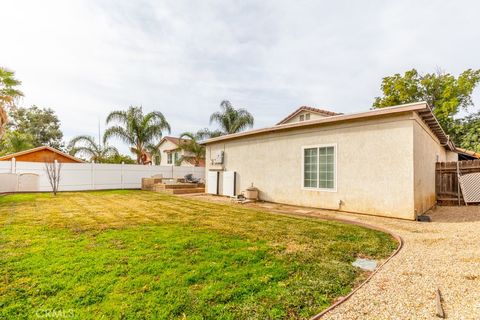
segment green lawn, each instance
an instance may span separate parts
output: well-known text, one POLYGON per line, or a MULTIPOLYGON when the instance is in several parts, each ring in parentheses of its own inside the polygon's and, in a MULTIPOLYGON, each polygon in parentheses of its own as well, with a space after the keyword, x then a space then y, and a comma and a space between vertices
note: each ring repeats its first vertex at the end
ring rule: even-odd
POLYGON ((0 319, 32 318, 61 316, 77 319, 166 319, 177 318, 200 319, 236 319, 307 318, 326 308, 337 298, 346 294, 367 275, 351 266, 351 262, 358 256, 380 259, 389 255, 397 245, 389 235, 360 227, 336 222, 286 216, 244 208, 238 205, 218 204, 150 192, 132 191, 108 191, 102 192, 62 193, 54 197, 48 194, 25 194, 0 196, 0 319))

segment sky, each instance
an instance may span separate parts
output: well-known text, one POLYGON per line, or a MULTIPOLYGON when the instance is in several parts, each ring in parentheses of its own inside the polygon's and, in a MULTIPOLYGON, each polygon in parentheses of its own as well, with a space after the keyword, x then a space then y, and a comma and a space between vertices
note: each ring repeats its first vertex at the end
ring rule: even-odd
MULTIPOLYGON (((255 116, 255 128, 273 125, 300 106, 307 105, 344 113, 364 111, 370 108, 375 97, 380 95, 380 84, 383 77, 415 68, 421 72, 434 72, 439 69, 456 75, 469 68, 480 69, 480 1, 318 1, 245 0, 239 1, 199 1, 167 0, 163 1, 73 0, 65 1, 41 0, 1 0, 0 5, 0 66, 15 70, 25 96, 19 103, 23 106, 35 105, 54 109, 59 116, 66 141, 76 135, 85 134, 97 136, 99 120, 104 131, 106 117, 110 111, 124 109, 131 105, 142 105, 145 112, 155 110, 163 113, 172 127, 172 135, 209 127, 209 115, 218 110, 221 101, 228 98, 234 106, 246 108, 255 116)), ((480 87, 473 96, 476 107, 480 106, 480 87)), ((122 151, 128 150, 119 142, 115 142, 122 151)))

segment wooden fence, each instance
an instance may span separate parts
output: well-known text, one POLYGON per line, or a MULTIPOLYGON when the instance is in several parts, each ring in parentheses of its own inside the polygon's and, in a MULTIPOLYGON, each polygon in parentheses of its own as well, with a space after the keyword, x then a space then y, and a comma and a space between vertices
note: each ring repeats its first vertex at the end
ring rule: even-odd
POLYGON ((480 160, 472 160, 468 161, 448 162, 436 162, 436 191, 437 203, 441 205, 464 205, 463 196, 459 185, 458 176, 469 173, 480 172, 480 160))

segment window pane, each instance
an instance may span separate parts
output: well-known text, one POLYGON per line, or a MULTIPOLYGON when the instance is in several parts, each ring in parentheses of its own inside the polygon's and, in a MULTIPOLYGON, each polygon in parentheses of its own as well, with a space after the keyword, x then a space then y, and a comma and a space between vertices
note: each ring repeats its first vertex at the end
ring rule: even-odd
POLYGON ((317 170, 318 156, 318 148, 309 148, 304 150, 304 187, 311 188, 316 188, 318 184, 318 179, 317 181, 318 174, 317 170))
POLYGON ((323 147, 319 149, 319 188, 333 189, 335 185, 335 153, 334 147, 323 147))

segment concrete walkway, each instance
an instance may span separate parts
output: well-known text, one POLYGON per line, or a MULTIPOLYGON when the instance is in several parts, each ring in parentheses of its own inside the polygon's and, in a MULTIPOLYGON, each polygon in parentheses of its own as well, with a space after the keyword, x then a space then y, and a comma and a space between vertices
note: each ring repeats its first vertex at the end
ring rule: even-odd
MULTIPOLYGON (((245 204, 245 206, 264 209, 270 211, 322 218, 336 218, 364 223, 389 230, 403 238, 404 246, 400 252, 387 263, 374 276, 347 301, 325 315, 323 319, 436 319, 435 290, 439 288, 442 295, 445 314, 447 319, 480 319, 480 206, 462 207, 440 207, 429 213, 432 219, 431 223, 424 223, 352 214, 266 203, 245 204)), ((225 198, 205 196, 198 197, 211 201, 225 201, 225 198)))

